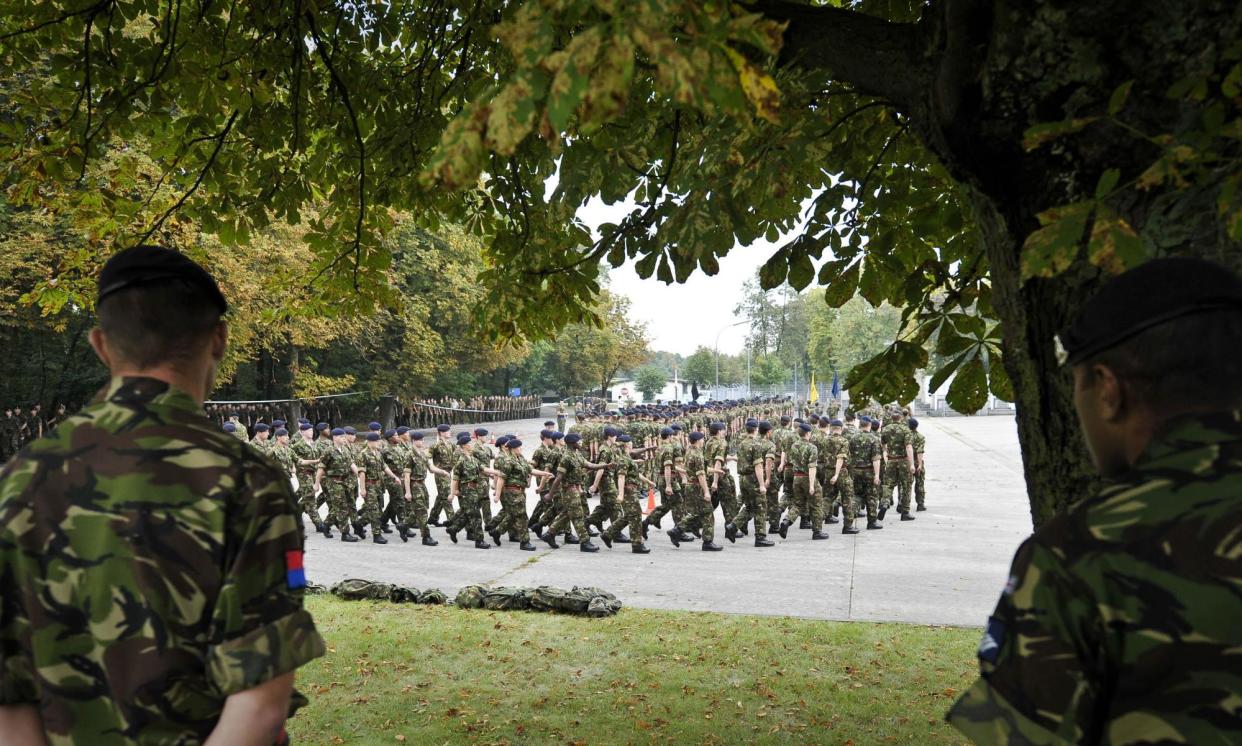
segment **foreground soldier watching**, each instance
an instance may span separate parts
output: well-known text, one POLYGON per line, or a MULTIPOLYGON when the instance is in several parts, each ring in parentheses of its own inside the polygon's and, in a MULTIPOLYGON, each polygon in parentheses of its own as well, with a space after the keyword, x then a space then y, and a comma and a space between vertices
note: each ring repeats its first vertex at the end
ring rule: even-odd
POLYGON ((294 670, 326 651, 303 601, 302 541, 289 479, 269 460, 218 427, 200 411, 226 347, 225 300, 208 272, 178 253, 154 247, 136 247, 113 256, 100 273, 96 328, 89 341, 113 377, 95 400, 48 435, 29 444, 0 473, 0 741, 35 745, 50 740, 84 743, 268 744, 284 741, 283 721, 306 700, 293 691, 294 670))
POLYGON ((948 721, 977 743, 1223 743, 1242 742, 1238 695, 1242 690, 1242 594, 1242 385, 1242 279, 1215 264, 1189 259, 1152 260, 1105 285, 1056 343, 1061 363, 1072 371, 1075 406, 1091 458, 1108 485, 1042 525, 1017 551, 1009 579, 978 650, 982 676, 950 710, 948 721))

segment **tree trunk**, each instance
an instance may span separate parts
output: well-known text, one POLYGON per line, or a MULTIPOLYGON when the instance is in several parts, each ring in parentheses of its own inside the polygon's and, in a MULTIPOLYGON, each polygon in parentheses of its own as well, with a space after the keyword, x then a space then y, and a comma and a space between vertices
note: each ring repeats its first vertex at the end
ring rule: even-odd
MULTIPOLYGON (((1056 278, 1022 281, 1020 266, 1023 240, 1039 226, 1036 216, 1043 210, 1091 198, 1104 170, 1118 168, 1124 185, 1157 160, 1159 148, 1125 128, 1104 120, 1029 152, 1023 148, 1024 131, 1036 124, 1088 117, 1107 118, 1109 97, 1124 83, 1134 84, 1119 119, 1149 136, 1203 131, 1204 101, 1166 95, 1172 84, 1191 75, 1214 74, 1219 81, 1233 63, 1223 53, 1242 36, 1242 5, 1220 0, 1099 0, 932 0, 918 24, 889 22, 849 10, 774 0, 756 0, 754 8, 789 23, 781 61, 827 72, 864 93, 881 97, 910 119, 911 128, 967 189, 990 267, 994 306, 1003 326, 1005 366, 1014 385, 1019 433, 1033 521, 1037 526, 1070 502, 1091 493, 1095 480, 1076 423, 1068 372, 1058 370, 1052 341, 1105 277, 1083 257, 1056 278)), ((1213 200, 1226 168, 1187 189, 1165 184, 1146 191, 1127 189, 1108 204, 1138 232, 1151 255, 1198 255, 1242 268, 1242 251, 1228 240, 1213 200)))

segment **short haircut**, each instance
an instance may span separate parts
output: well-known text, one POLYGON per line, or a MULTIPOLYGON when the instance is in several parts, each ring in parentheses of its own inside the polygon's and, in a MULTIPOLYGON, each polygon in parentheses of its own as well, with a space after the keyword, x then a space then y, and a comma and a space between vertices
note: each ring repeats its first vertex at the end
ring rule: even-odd
POLYGON ((99 326, 108 338, 109 346, 129 364, 140 369, 151 368, 168 361, 180 361, 189 358, 217 326, 222 316, 216 303, 200 286, 181 280, 172 279, 132 287, 107 296, 99 304, 96 310, 99 326))
POLYGON ((1235 310, 1220 310, 1181 317, 1145 330, 1116 346, 1101 352, 1080 364, 1088 366, 1098 364, 1109 368, 1141 403, 1159 417, 1168 418, 1183 413, 1227 410, 1242 407, 1242 312, 1235 310))

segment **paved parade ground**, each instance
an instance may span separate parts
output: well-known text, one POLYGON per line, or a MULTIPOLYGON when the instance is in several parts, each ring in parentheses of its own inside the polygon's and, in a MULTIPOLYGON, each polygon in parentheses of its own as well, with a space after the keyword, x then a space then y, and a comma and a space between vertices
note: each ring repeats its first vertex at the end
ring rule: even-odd
MULTIPOLYGON (((982 626, 1004 585, 1014 549, 1032 531, 1013 416, 922 418, 920 429, 927 437, 927 512, 916 513, 917 521, 902 523, 891 510, 882 529, 844 537, 838 525, 827 526, 832 539, 812 543, 809 532, 791 529, 788 540, 770 534, 777 547, 756 549, 750 536, 729 545, 717 510, 717 540, 726 550, 705 554, 694 542, 675 549, 661 530, 650 532, 651 554, 634 556, 624 544, 589 555, 570 545, 553 551, 537 540, 538 552, 523 552, 506 540, 501 547, 480 551, 464 539, 452 545, 443 529, 431 529, 440 546, 424 548, 415 537, 405 545, 392 533, 386 546, 365 541, 349 545, 311 532, 306 540, 307 579, 325 585, 350 577, 404 584, 421 589, 437 587, 451 595, 468 583, 526 586, 596 586, 614 593, 629 606, 653 608, 784 615, 835 620, 885 621, 982 626)), ((543 419, 488 425, 493 434, 517 433, 528 456, 536 446, 543 419)))

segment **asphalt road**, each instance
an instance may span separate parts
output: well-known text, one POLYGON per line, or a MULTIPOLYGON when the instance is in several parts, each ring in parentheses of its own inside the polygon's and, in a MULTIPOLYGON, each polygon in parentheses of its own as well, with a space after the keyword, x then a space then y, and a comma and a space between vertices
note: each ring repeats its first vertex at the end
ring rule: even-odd
MULTIPOLYGON (((704 553, 693 543, 675 549, 662 532, 651 532, 649 555, 633 555, 625 544, 590 555, 573 546, 524 553, 507 541, 500 547, 479 551, 470 543, 451 544, 442 528, 432 530, 439 547, 422 547, 416 539, 405 545, 391 534, 387 546, 366 541, 348 545, 313 533, 307 539, 305 563, 309 580, 327 585, 345 578, 364 578, 424 588, 439 587, 451 596, 466 584, 595 586, 612 591, 629 606, 838 619, 983 626, 1005 582, 1013 552, 1031 530, 1015 425, 1012 416, 925 418, 920 426, 927 438, 927 511, 915 514, 917 521, 902 523, 890 512, 883 529, 845 537, 835 525, 831 540, 812 542, 807 531, 791 531, 787 541, 772 535, 778 546, 758 550, 747 536, 728 544, 718 512, 717 541, 726 547, 722 553, 704 553)), ((536 446, 542 418, 486 425, 495 434, 518 434, 528 455, 536 446)))

